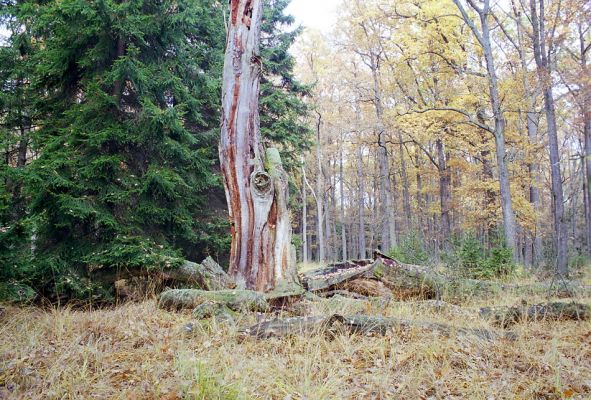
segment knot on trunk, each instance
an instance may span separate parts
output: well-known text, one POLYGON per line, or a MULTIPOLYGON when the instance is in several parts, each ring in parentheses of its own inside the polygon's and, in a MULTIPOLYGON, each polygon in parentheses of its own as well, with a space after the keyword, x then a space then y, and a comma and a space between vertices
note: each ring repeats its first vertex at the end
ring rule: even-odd
POLYGON ((271 177, 270 175, 263 171, 259 171, 251 174, 251 185, 254 189, 254 193, 260 196, 265 196, 271 193, 273 187, 271 177))

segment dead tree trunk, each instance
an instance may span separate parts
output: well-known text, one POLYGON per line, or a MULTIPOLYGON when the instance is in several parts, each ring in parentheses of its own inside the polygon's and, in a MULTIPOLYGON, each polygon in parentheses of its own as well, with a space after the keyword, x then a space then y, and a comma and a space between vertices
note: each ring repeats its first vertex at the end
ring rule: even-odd
POLYGON ((269 151, 266 155, 261 141, 258 110, 260 77, 262 64, 259 52, 260 33, 262 14, 262 0, 230 0, 231 13, 229 23, 223 75, 221 139, 219 149, 220 161, 231 224, 232 239, 229 271, 239 284, 249 288, 263 291, 272 289, 278 281, 285 279, 291 280, 295 269, 290 260, 291 233, 287 203, 287 180, 277 151, 269 151))

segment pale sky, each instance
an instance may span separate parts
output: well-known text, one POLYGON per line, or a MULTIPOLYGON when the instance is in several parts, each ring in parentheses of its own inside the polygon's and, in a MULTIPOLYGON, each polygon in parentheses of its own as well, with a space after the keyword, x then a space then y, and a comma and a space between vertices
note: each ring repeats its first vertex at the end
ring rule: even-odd
POLYGON ((326 33, 330 30, 336 21, 337 11, 337 6, 343 0, 292 0, 290 4, 286 9, 286 13, 293 15, 296 20, 296 24, 311 28, 320 30, 321 32, 326 33))

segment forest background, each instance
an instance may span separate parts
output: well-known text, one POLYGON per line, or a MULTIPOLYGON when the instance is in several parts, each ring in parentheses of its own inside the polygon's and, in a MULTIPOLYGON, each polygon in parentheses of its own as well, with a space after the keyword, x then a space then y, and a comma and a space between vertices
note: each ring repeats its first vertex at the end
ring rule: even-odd
MULTIPOLYGON (((262 40, 261 130, 266 142, 279 148, 290 177, 292 219, 299 262, 307 263, 367 257, 377 247, 404 261, 419 264, 445 264, 459 274, 480 277, 505 276, 524 269, 576 274, 588 264, 591 240, 590 181, 591 124, 588 58, 591 6, 580 1, 498 2, 489 7, 470 1, 348 1, 338 11, 333 32, 301 31, 285 13, 288 0, 266 1, 262 40)), ((3 298, 40 296, 54 301, 71 298, 110 301, 114 294, 111 273, 122 269, 155 271, 180 266, 185 260, 200 261, 210 254, 225 266, 230 240, 217 156, 220 113, 221 73, 225 43, 226 4, 216 1, 78 1, 18 2, 2 1, 1 21, 10 34, 0 49, 0 124, 4 159, 0 173, 0 278, 3 298)))

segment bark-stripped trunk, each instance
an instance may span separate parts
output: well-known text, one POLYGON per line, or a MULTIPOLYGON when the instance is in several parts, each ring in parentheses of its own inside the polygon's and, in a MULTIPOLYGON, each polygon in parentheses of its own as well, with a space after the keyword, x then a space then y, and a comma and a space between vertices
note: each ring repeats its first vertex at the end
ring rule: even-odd
POLYGON ((261 142, 258 111, 261 64, 259 48, 263 0, 230 0, 231 13, 229 23, 223 75, 221 139, 219 150, 221 168, 232 227, 232 237, 229 272, 239 285, 262 291, 271 290, 280 280, 290 280, 294 278, 295 267, 290 256, 291 248, 291 228, 289 212, 287 208, 287 176, 281 165, 279 154, 276 149, 270 149, 265 153, 261 142))
POLYGON ((547 121, 551 174, 555 240, 557 253, 556 270, 560 275, 568 273, 567 254, 567 237, 566 224, 564 218, 564 199, 560 163, 554 100, 552 89, 551 64, 550 56, 552 52, 551 44, 546 54, 544 12, 544 0, 539 0, 539 12, 534 0, 530 0, 531 19, 533 30, 534 57, 536 62, 538 74, 543 88, 544 108, 547 121))

